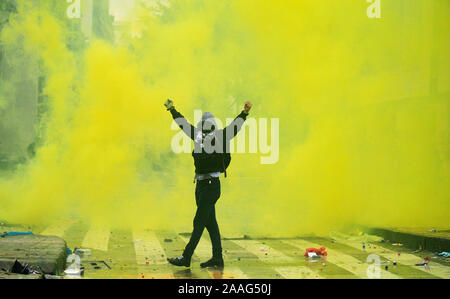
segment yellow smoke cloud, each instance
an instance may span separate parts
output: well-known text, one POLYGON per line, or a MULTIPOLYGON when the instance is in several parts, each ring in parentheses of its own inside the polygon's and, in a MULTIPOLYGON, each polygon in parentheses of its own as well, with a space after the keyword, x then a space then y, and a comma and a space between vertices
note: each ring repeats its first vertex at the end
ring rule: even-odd
POLYGON ((383 19, 369 19, 366 14, 367 1, 286 1, 246 0, 220 1, 196 0, 192 1, 171 1, 161 16, 152 14, 145 5, 137 5, 133 12, 133 23, 122 27, 117 44, 94 41, 75 55, 65 45, 66 30, 47 6, 20 5, 18 12, 2 34, 2 43, 19 47, 42 61, 47 80, 46 90, 52 107, 44 145, 39 148, 36 157, 10 177, 0 180, 0 217, 12 221, 38 223, 68 212, 102 224, 168 229, 190 225, 194 209, 192 158, 188 154, 174 155, 169 146, 175 132, 170 130, 171 119, 161 105, 170 96, 181 112, 193 122, 193 109, 209 110, 222 120, 238 112, 236 106, 247 100, 254 101, 253 117, 280 118, 280 161, 274 165, 261 165, 258 154, 234 154, 229 178, 222 180, 222 196, 218 206, 219 221, 223 232, 290 236, 312 231, 322 233, 350 224, 386 226, 449 226, 448 158, 449 36, 445 33, 450 7, 446 1, 383 1, 383 19))

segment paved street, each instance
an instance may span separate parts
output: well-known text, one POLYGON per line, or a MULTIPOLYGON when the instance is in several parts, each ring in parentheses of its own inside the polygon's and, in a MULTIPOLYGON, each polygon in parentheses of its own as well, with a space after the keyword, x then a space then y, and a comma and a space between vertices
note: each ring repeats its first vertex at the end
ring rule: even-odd
MULTIPOLYGON (((428 268, 415 266, 425 256, 434 254, 425 252, 412 253, 411 250, 386 243, 366 243, 364 250, 361 242, 353 241, 333 240, 328 237, 309 237, 293 239, 223 239, 224 257, 226 266, 224 270, 200 269, 199 263, 211 257, 211 246, 206 232, 197 249, 190 269, 173 267, 167 263, 166 258, 180 255, 189 238, 189 234, 185 232, 138 230, 118 230, 91 226, 82 222, 69 220, 56 223, 42 228, 30 227, 35 234, 52 235, 64 238, 71 250, 78 246, 91 250, 92 255, 82 257, 82 264, 85 268, 84 278, 140 278, 147 279, 170 278, 198 278, 202 279, 241 278, 273 278, 280 279, 315 278, 319 279, 336 278, 368 278, 368 272, 371 277, 390 278, 394 279, 411 278, 450 278, 450 269, 448 262, 438 259, 433 259, 428 268), (329 257, 319 260, 307 259, 303 255, 306 248, 326 246, 329 257), (379 257, 379 268, 366 262, 371 253, 379 257), (396 266, 392 265, 394 261, 398 262, 396 266)), ((0 227, 0 231, 6 231, 5 227, 0 227)), ((20 231, 26 228, 15 228, 20 231)))

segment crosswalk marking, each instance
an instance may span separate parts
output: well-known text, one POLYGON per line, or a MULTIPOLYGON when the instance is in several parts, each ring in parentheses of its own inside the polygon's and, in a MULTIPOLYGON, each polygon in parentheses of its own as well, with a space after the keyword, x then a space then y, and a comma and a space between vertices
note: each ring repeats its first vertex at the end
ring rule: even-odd
MULTIPOLYGON (((327 261, 348 271, 356 275, 361 278, 367 278, 367 270, 370 264, 363 263, 357 259, 351 256, 338 251, 333 249, 327 248, 328 255, 327 257, 327 261)), ((320 248, 321 246, 317 244, 303 240, 285 240, 284 243, 288 244, 306 251, 306 248, 320 248)), ((385 271, 381 271, 381 278, 394 279, 400 278, 400 277, 392 273, 385 271)))
MULTIPOLYGON (((399 257, 396 252, 383 247, 371 244, 366 244, 365 252, 376 254, 385 258, 391 261, 397 261, 398 265, 399 264, 415 267, 414 268, 439 277, 446 279, 450 278, 450 267, 442 265, 438 263, 430 263, 429 267, 428 269, 422 266, 414 266, 417 264, 422 262, 423 258, 419 257, 415 255, 406 253, 401 253, 399 257)), ((337 242, 359 249, 362 247, 361 242, 339 240, 337 242)))
POLYGON ((66 220, 64 221, 58 221, 54 223, 53 223, 49 226, 43 231, 42 230, 41 235, 51 236, 64 237, 65 232, 76 222, 73 220, 66 220))
MULTIPOLYGON (((195 250, 195 255, 197 255, 201 260, 205 260, 205 261, 211 258, 212 254, 212 250, 211 243, 206 240, 206 239, 202 237, 199 242, 195 250)), ((183 241, 187 244, 188 244, 189 240, 190 239, 182 235, 178 234, 183 241)))
POLYGON ((110 229, 105 227, 92 227, 86 234, 82 243, 82 247, 85 248, 107 251, 108 250, 108 246, 110 234, 110 229))
POLYGON ((322 277, 315 272, 309 268, 304 266, 293 266, 291 267, 278 267, 274 269, 279 273, 279 274, 285 278, 290 279, 323 279, 323 277, 322 277))
POLYGON ((232 240, 234 243, 250 252, 258 257, 262 261, 270 263, 275 263, 292 262, 293 258, 289 257, 281 252, 274 249, 258 241, 252 240, 232 240))
MULTIPOLYGON (((212 278, 221 279, 244 279, 248 278, 246 274, 243 273, 240 269, 236 267, 232 268, 225 267, 223 270, 207 269, 208 273, 212 278)), ((199 242, 196 248, 195 253, 201 260, 206 261, 210 259, 212 255, 212 249, 211 245, 209 241, 202 237, 199 242)), ((187 244, 189 241, 189 239, 181 235, 179 235, 182 240, 187 244)), ((223 256, 226 256, 225 252, 223 256)))
POLYGON ((167 264, 167 258, 165 252, 160 243, 154 232, 150 231, 133 231, 133 236, 134 244, 136 255, 136 260, 138 265, 143 265, 149 263, 153 265, 158 265, 167 264))
MULTIPOLYGON (((228 248, 224 252, 224 256, 226 265, 224 269, 203 269, 193 273, 191 277, 196 277, 220 279, 247 279, 257 275, 254 269, 248 267, 256 264, 260 267, 266 263, 265 268, 280 277, 291 279, 323 279, 325 274, 314 268, 300 263, 298 258, 283 249, 288 247, 281 244, 287 244, 303 250, 310 247, 318 248, 322 246, 305 239, 269 241, 266 245, 264 240, 235 239, 224 241, 228 248), (244 256, 250 259, 251 263, 240 264, 235 261, 244 256)), ((413 254, 403 253, 398 257, 397 252, 375 244, 375 246, 366 242, 366 249, 363 251, 361 242, 342 240, 338 240, 337 242, 357 249, 361 254, 352 256, 353 250, 347 255, 343 249, 333 249, 334 245, 330 244, 331 248, 327 248, 328 253, 327 262, 351 273, 360 278, 368 278, 367 271, 371 265, 361 258, 363 252, 369 254, 376 254, 391 261, 391 266, 394 259, 399 264, 423 271, 430 275, 447 279, 450 277, 450 267, 432 261, 429 268, 414 266, 422 261, 422 257, 413 254)), ((132 234, 133 245, 129 242, 128 250, 134 248, 136 255, 136 265, 133 256, 131 264, 137 269, 129 272, 136 273, 138 278, 153 279, 166 279, 177 278, 177 269, 170 266, 167 261, 166 250, 167 244, 159 240, 158 232, 147 230, 134 230, 132 234)), ((85 235, 81 244, 83 248, 106 251, 115 245, 119 238, 113 238, 109 245, 111 232, 109 227, 91 226, 85 235)), ((74 219, 56 221, 44 229, 40 234, 64 237, 77 230, 68 230, 78 224, 74 219)), ((212 254, 211 242, 206 234, 200 240, 195 252, 196 256, 203 262, 211 258, 212 254)), ((389 268, 392 272, 383 270, 385 266, 381 266, 381 278, 402 278, 404 271, 408 271, 407 267, 389 268)), ((178 234, 179 238, 187 244, 189 240, 189 236, 178 234)))

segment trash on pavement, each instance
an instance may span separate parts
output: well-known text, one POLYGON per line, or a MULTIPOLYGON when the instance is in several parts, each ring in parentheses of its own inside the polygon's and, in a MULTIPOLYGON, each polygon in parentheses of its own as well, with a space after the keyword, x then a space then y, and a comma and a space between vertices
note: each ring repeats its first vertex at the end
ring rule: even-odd
POLYGON ((17 260, 16 260, 13 265, 10 271, 11 273, 22 274, 30 274, 30 271, 29 266, 30 265, 21 263, 17 260))
POLYGON ((310 248, 306 249, 305 253, 305 257, 324 256, 327 256, 327 252, 325 247, 322 247, 318 249, 316 248, 310 248), (314 253, 315 255, 310 256, 310 254, 314 253))
POLYGON ((88 265, 92 267, 96 270, 104 269, 104 267, 105 267, 110 270, 111 270, 111 268, 105 261, 101 260, 99 261, 89 261, 83 262, 83 265, 88 265))
POLYGON ((33 267, 28 264, 22 263, 17 260, 16 259, 10 271, 9 272, 11 273, 28 275, 31 274, 43 274, 39 266, 35 267, 33 267))
POLYGON ((425 257, 427 258, 424 258, 423 262, 418 264, 415 265, 417 266, 424 266, 428 265, 431 260, 431 258, 429 257, 425 257))
POLYGON ((89 249, 77 248, 74 250, 74 254, 78 255, 78 256, 82 257, 86 255, 86 256, 90 256, 91 254, 91 250, 89 249))
POLYGON ((450 253, 448 252, 442 252, 436 255, 441 256, 445 258, 449 258, 450 257, 450 253))

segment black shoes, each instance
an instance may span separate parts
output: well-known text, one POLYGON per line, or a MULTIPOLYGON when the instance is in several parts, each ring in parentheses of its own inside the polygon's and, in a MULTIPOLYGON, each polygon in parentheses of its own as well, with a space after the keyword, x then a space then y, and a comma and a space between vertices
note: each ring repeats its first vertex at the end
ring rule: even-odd
POLYGON ((201 268, 211 268, 213 267, 222 268, 224 267, 224 263, 223 258, 214 258, 213 256, 213 258, 206 262, 200 264, 201 268))
MULTIPOLYGON (((222 268, 224 267, 224 263, 223 258, 214 258, 213 256, 213 258, 206 262, 200 264, 201 268, 214 268, 212 267, 218 268, 222 268)), ((169 258, 167 259, 169 263, 175 266, 179 266, 190 267, 190 259, 183 257, 185 256, 179 256, 181 257, 173 258, 169 258)))
POLYGON ((179 256, 181 257, 173 258, 169 258, 167 259, 169 263, 173 265, 178 266, 190 267, 190 259, 183 257, 185 256, 179 256))

